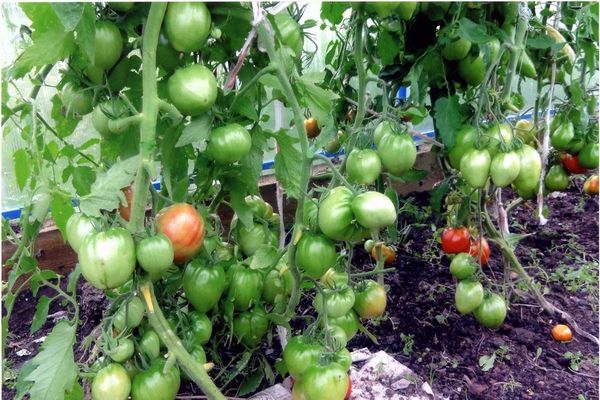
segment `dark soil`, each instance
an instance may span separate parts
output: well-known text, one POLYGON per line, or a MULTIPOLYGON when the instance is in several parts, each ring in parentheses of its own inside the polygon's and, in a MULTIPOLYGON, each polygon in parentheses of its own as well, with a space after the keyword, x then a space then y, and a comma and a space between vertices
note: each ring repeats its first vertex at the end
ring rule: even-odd
MULTIPOLYGON (((371 323, 366 326, 380 341, 376 345, 364 335, 357 335, 349 344, 349 350, 365 347, 375 350, 385 349, 431 384, 435 391, 452 399, 577 399, 580 394, 585 399, 598 398, 598 346, 576 334, 571 343, 558 343, 551 338, 550 331, 554 324, 559 323, 539 308, 530 296, 520 298, 513 292, 509 314, 504 324, 496 332, 480 327, 473 317, 459 315, 454 308, 454 282, 448 270, 449 260, 441 254, 431 227, 432 219, 427 214, 421 227, 413 227, 398 248, 398 257, 392 266, 397 272, 386 274, 386 282, 389 286, 387 315, 376 323, 371 323), (495 354, 496 358, 492 368, 485 373, 480 366, 480 357, 495 354), (569 352, 574 355, 569 359, 564 356, 569 352)), ((523 264, 546 292, 549 300, 558 307, 568 311, 585 331, 598 337, 598 200, 581 194, 577 189, 571 189, 564 197, 548 198, 549 222, 545 227, 537 227, 532 204, 519 205, 511 214, 511 232, 532 234, 519 242, 516 252, 523 264)), ((13 372, 37 351, 39 344, 34 340, 49 334, 51 323, 33 335, 28 332, 37 301, 29 292, 19 295, 9 326, 10 335, 5 355, 13 372), (32 355, 16 355, 22 349, 28 350, 32 355)), ((78 289, 83 324, 78 331, 78 343, 100 322, 108 302, 101 292, 81 282, 78 289)), ((502 261, 498 251, 492 245, 492 257, 484 271, 500 280, 503 272, 502 261)), ((371 260, 362 248, 356 248, 353 264, 366 270, 372 268, 371 260)), ((54 302, 49 313, 58 319, 64 314, 64 307, 54 302)), ((415 205, 428 206, 428 194, 415 196, 415 205)), ((3 384, 2 394, 4 398, 12 398, 15 392, 3 384)), ((523 294, 523 284, 513 277, 513 287, 523 294)), ((181 393, 196 392, 189 383, 184 385, 181 393)), ((76 350, 76 361, 82 356, 81 349, 76 350)), ((42 289, 39 294, 53 294, 42 289)), ((267 358, 274 358, 278 354, 269 354, 267 358)))

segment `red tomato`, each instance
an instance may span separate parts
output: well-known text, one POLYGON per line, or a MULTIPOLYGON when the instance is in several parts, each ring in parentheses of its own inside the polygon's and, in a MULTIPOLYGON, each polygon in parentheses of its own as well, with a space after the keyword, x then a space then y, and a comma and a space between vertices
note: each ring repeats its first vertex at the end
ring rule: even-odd
POLYGON ((173 246, 174 252, 174 261, 177 263, 188 260, 198 253, 202 246, 205 234, 204 223, 203 218, 192 205, 185 203, 177 203, 160 211, 156 218, 156 225, 157 231, 166 235, 170 240, 173 246))
POLYGON ((122 218, 129 222, 130 218, 132 206, 133 191, 131 186, 122 189, 122 191, 125 195, 126 201, 127 201, 127 205, 125 206, 121 204, 119 206, 119 212, 122 218))
POLYGON ((442 248, 445 253, 450 254, 454 254, 468 251, 470 243, 470 236, 468 230, 464 227, 458 227, 456 228, 447 228, 443 231, 442 236, 442 248))
POLYGON ((568 173, 573 174, 581 174, 587 170, 581 166, 576 156, 567 153, 561 154, 561 161, 563 166, 568 173))
POLYGON ((481 265, 486 265, 488 261, 490 254, 490 248, 488 243, 486 239, 482 237, 482 238, 477 240, 470 245, 469 254, 478 260, 479 260, 481 265), (480 258, 479 255, 480 247, 482 251, 480 258), (479 243, 481 239, 481 244, 479 243))

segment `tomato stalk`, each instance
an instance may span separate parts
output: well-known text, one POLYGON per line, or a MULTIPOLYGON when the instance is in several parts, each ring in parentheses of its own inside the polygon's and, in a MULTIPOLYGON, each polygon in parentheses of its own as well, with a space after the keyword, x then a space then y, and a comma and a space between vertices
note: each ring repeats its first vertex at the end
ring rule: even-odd
POLYGON ((501 103, 508 103, 510 100, 510 96, 512 89, 512 82, 516 73, 518 63, 523 55, 524 49, 524 40, 527 29, 528 20, 519 12, 516 29, 514 46, 511 49, 511 56, 507 73, 501 97, 501 103))
POLYGON ((354 49, 354 58, 356 66, 358 79, 358 102, 357 111, 353 125, 354 129, 358 129, 362 125, 366 112, 366 85, 367 81, 366 72, 363 59, 363 39, 364 35, 363 12, 364 5, 362 3, 358 3, 359 5, 356 14, 356 21, 359 22, 355 25, 356 27, 354 49))
POLYGON ((335 167, 330 159, 322 154, 316 153, 313 157, 314 160, 321 160, 325 162, 331 170, 335 178, 339 179, 342 183, 342 184, 348 188, 355 194, 357 193, 355 188, 350 184, 337 168, 335 167))

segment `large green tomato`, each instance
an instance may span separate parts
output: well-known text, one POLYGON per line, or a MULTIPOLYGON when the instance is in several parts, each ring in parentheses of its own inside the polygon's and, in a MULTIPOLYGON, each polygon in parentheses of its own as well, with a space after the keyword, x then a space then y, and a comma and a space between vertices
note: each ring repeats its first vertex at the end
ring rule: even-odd
POLYGON ((164 33, 164 31, 161 31, 158 42, 156 53, 156 57, 157 65, 163 68, 168 71, 172 71, 182 63, 179 52, 173 48, 167 37, 164 33))
POLYGON ((372 184, 380 175, 382 166, 381 161, 376 151, 371 149, 366 149, 362 150, 358 149, 354 149, 348 156, 346 162, 346 170, 350 181, 362 184, 372 184))
POLYGON ((366 280, 359 283, 356 287, 356 301, 354 305, 354 309, 359 316, 363 318, 373 319, 381 317, 385 311, 387 303, 387 297, 385 288, 375 281, 371 280, 366 280))
POLYGON ((251 348, 255 347, 260 344, 261 340, 267 332, 269 327, 269 320, 263 307, 257 306, 249 311, 243 312, 235 317, 233 321, 233 328, 234 334, 240 342, 251 348))
POLYGON ((495 186, 500 187, 505 187, 509 185, 518 177, 520 170, 520 159, 516 152, 513 151, 509 152, 505 152, 497 153, 492 160, 490 170, 490 175, 495 186))
POLYGON ((486 69, 482 52, 477 55, 469 54, 458 62, 458 73, 461 78, 469 85, 476 86, 482 83, 485 75, 485 69, 486 69))
POLYGON ((474 126, 466 125, 461 128, 456 134, 455 143, 449 153, 449 160, 452 167, 456 169, 460 169, 460 162, 463 156, 468 150, 472 149, 477 138, 477 131, 474 126))
POLYGON ((492 124, 486 131, 482 139, 482 143, 486 145, 486 148, 492 158, 496 155, 501 143, 508 145, 512 144, 513 140, 513 135, 512 128, 507 124, 492 124))
POLYGON ((475 310, 482 302, 484 295, 484 289, 480 282, 463 280, 458 283, 455 294, 455 301, 457 310, 462 314, 467 314, 475 310))
POLYGON ((123 338, 118 340, 117 346, 116 346, 109 351, 110 358, 114 361, 120 363, 124 362, 132 357, 134 353, 134 344, 132 340, 128 338, 123 338))
POLYGON ((183 287, 186 297, 196 310, 200 312, 206 312, 214 308, 219 301, 226 287, 226 277, 224 269, 221 263, 207 266, 206 261, 199 259, 195 259, 186 266, 183 277, 183 287))
POLYGON ((114 328, 120 331, 124 330, 127 328, 135 328, 140 325, 143 319, 145 311, 145 306, 142 300, 138 296, 134 296, 129 300, 127 301, 114 313, 112 323, 114 328))
POLYGON ((262 298, 268 303, 273 304, 277 296, 280 295, 286 297, 290 296, 293 286, 293 277, 290 271, 285 264, 277 267, 268 272, 264 280, 262 298))
POLYGON ((339 186, 331 190, 327 196, 320 202, 318 214, 318 224, 321 231, 328 237, 335 240, 341 240, 354 241, 362 239, 368 235, 368 231, 357 223, 352 208, 352 202, 354 195, 351 190, 343 186, 339 186))
POLYGON ((136 252, 138 262, 143 269, 150 274, 151 277, 159 277, 170 268, 174 261, 174 251, 171 243, 167 236, 161 233, 157 233, 156 235, 142 239, 137 245, 136 252))
MULTIPOLYGON (((218 92, 216 79, 211 71, 207 68, 201 65, 194 64, 177 70, 169 79, 167 85, 169 97, 178 110, 184 114, 194 116, 199 115, 207 111, 212 107, 216 100, 218 92)), ((179 3, 170 3, 174 5, 179 3)))
POLYGON ((201 49, 207 39, 211 29, 211 16, 209 11, 205 4, 200 2, 174 2, 169 4, 164 19, 164 28, 166 34, 174 49, 183 52, 193 52, 201 49))
POLYGON ((117 134, 122 133, 125 129, 121 127, 114 127, 110 128, 109 121, 126 116, 127 112, 127 108, 123 102, 119 99, 113 99, 97 105, 94 109, 91 116, 92 124, 102 137, 107 138, 117 134))
POLYGON ((234 308, 237 310, 244 311, 249 309, 254 304, 258 303, 261 298, 263 286, 263 275, 259 270, 253 269, 240 265, 237 265, 230 268, 228 272, 230 275, 230 281, 228 291, 228 300, 233 302, 234 308))
MULTIPOLYGON (((355 293, 349 286, 333 289, 323 289, 323 293, 325 298, 325 303, 327 311, 327 316, 335 318, 345 315, 349 311, 351 310, 355 302, 355 293)), ((318 313, 323 313, 323 296, 319 290, 314 299, 313 304, 318 313)))
POLYGON ((545 187, 550 191, 560 191, 564 190, 568 187, 569 183, 569 179, 568 175, 564 169, 561 165, 552 165, 549 169, 544 180, 545 187))
POLYGON ((282 357, 290 375, 295 379, 298 380, 302 379, 305 371, 311 366, 316 364, 319 360, 323 352, 323 347, 304 336, 295 336, 290 338, 283 352, 282 357))
POLYGON ((119 364, 113 363, 99 370, 92 383, 92 396, 93 400, 127 400, 131 389, 131 380, 125 368, 119 364))
POLYGON ((212 334, 212 323, 210 319, 203 313, 196 310, 188 312, 189 328, 186 332, 190 343, 194 345, 204 345, 209 341, 212 334))
POLYGON ((306 371, 302 379, 296 382, 293 389, 293 399, 319 400, 335 400, 344 399, 347 392, 349 380, 347 370, 341 365, 335 362, 331 362, 324 365, 318 363, 309 367, 306 371))
POLYGON ((535 189, 539 183, 542 163, 539 153, 532 147, 528 145, 524 145, 516 151, 516 153, 520 160, 520 166, 519 173, 513 183, 518 190, 523 191, 529 191, 535 189))
POLYGON ((331 240, 324 236, 305 232, 302 236, 297 246, 296 253, 296 262, 299 268, 308 276, 315 279, 319 279, 327 270, 335 265, 338 256, 335 245, 331 240))
POLYGON ((566 121, 561 124, 552 132, 551 137, 551 144, 556 150, 561 151, 565 151, 569 149, 571 141, 575 138, 575 133, 573 123, 569 121, 566 121))
POLYGON ((135 245, 131 234, 125 229, 117 227, 104 232, 92 233, 86 236, 81 245, 79 251, 79 262, 83 276, 93 286, 100 289, 111 289, 122 285, 130 279, 135 268, 136 263, 135 250, 135 245))
POLYGON ((113 23, 109 21, 96 21, 95 42, 94 65, 105 70, 109 69, 116 64, 120 57, 123 49, 123 40, 120 32, 117 26, 113 23))
POLYGON ((301 28, 297 21, 292 18, 285 10, 273 16, 274 26, 277 37, 283 46, 290 48, 294 53, 296 57, 300 57, 303 49, 304 41, 302 34, 301 28))
POLYGON ((497 294, 493 293, 484 298, 479 307, 472 312, 479 323, 484 326, 493 329, 498 328, 503 322, 507 313, 507 309, 505 301, 502 297, 497 294))
POLYGON ((252 140, 248 131, 243 127, 237 123, 233 123, 215 129, 211 131, 207 148, 207 152, 210 157, 219 163, 223 164, 234 163, 239 161, 249 153, 252 144, 252 140))
POLYGON ((489 152, 486 150, 471 149, 464 154, 461 160, 460 167, 460 171, 464 180, 473 188, 482 188, 484 187, 489 175, 491 160, 489 152))
POLYGON ((389 197, 381 193, 373 191, 369 191, 360 194, 355 197, 352 202, 352 210, 356 219, 361 226, 370 229, 380 229, 392 225, 396 222, 397 212, 395 207, 389 197))
POLYGON ((166 372, 163 371, 165 366, 166 360, 158 358, 154 360, 149 368, 138 373, 134 378, 131 390, 132 400, 174 400, 180 388, 180 375, 178 367, 174 365, 166 372))
POLYGON ((149 329, 144 332, 138 343, 140 352, 151 361, 159 357, 160 353, 160 349, 161 343, 160 339, 157 333, 153 329, 149 329))
POLYGON ((472 45, 470 41, 464 38, 456 36, 451 38, 449 42, 444 46, 441 53, 443 57, 447 60, 453 61, 457 61, 462 59, 466 57, 470 50, 472 45))
POLYGON ((456 279, 461 280, 467 279, 473 275, 477 269, 477 265, 474 259, 470 254, 466 253, 458 253, 452 260, 450 266, 450 272, 456 279))
POLYGON ((64 114, 73 118, 78 118, 91 112, 93 108, 92 104, 93 100, 92 92, 89 90, 85 90, 78 87, 73 82, 69 82, 62 87, 61 96, 64 114))
POLYGON ((328 323, 333 326, 337 326, 343 329, 346 334, 348 342, 357 334, 360 323, 357 315, 354 310, 350 310, 349 312, 342 316, 333 318, 328 318, 328 323))
POLYGON ((585 168, 590 169, 594 169, 598 168, 599 164, 599 145, 596 141, 596 143, 589 143, 584 146, 578 154, 577 159, 580 165, 585 168))
POLYGON ((411 136, 407 133, 403 133, 399 134, 391 134, 385 135, 381 138, 377 147, 377 151, 384 167, 392 174, 399 176, 408 171, 412 168, 416 160, 417 152, 416 146, 411 136))
POLYGON ((96 232, 93 222, 93 220, 81 213, 73 213, 67 222, 66 231, 67 241, 76 253, 79 253, 79 250, 84 239, 90 234, 96 232))

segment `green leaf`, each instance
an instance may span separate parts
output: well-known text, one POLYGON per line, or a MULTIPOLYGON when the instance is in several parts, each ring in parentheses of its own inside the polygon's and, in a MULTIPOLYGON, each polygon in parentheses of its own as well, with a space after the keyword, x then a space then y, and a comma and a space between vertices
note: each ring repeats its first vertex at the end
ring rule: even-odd
POLYGON ((95 8, 93 3, 84 3, 84 8, 83 13, 75 30, 77 35, 76 38, 76 42, 79 48, 87 57, 91 65, 95 60, 95 20, 96 22, 95 8))
MULTIPOLYGON (((389 186, 385 190, 384 194, 391 200, 394 206, 397 213, 399 209, 399 199, 397 191, 393 187, 389 186)), ((397 242, 398 238, 397 226, 396 221, 388 227, 390 238, 393 242, 397 242)))
POLYGON ((76 264, 76 266, 74 270, 69 274, 67 287, 67 291, 72 294, 75 294, 75 291, 77 287, 77 284, 81 275, 81 269, 80 264, 76 264))
POLYGON ((246 375, 240 387, 238 392, 238 396, 244 396, 248 394, 252 393, 256 391, 260 385, 264 377, 264 371, 259 368, 254 370, 250 373, 246 375))
POLYGON ((51 302, 50 298, 44 295, 42 295, 39 299, 37 304, 30 329, 30 333, 32 334, 38 331, 44 324, 46 322, 49 309, 49 306, 51 302))
POLYGON ((80 207, 82 211, 88 216, 99 217, 101 216, 100 210, 105 210, 110 211, 115 209, 119 206, 121 189, 127 186, 132 182, 139 165, 139 155, 125 160, 117 162, 106 173, 102 172, 98 173, 96 180, 92 186, 89 194, 81 198, 80 207))
MULTIPOLYGON (((164 187, 171 198, 177 201, 183 200, 187 193, 187 189, 189 185, 188 168, 188 160, 185 148, 175 146, 182 132, 182 124, 177 127, 165 132, 162 136, 159 144, 162 167, 161 174, 161 180, 164 187)), ((197 185, 202 183, 201 174, 205 174, 208 180, 208 161, 204 153, 197 158, 204 160, 203 168, 197 171, 198 176, 196 180, 197 185)))
POLYGON ((95 171, 91 168, 87 166, 78 166, 74 168, 72 173, 73 177, 72 183, 77 192, 80 196, 84 196, 90 193, 92 184, 93 184, 96 178, 95 171))
POLYGON ((275 155, 275 171, 276 177, 286 192, 288 197, 299 199, 301 194, 300 181, 302 162, 302 156, 300 152, 295 146, 296 140, 287 135, 286 130, 280 130, 275 136, 280 148, 279 152, 275 155))
POLYGON ((67 222, 70 217, 74 212, 74 208, 71 201, 68 197, 61 193, 57 191, 53 193, 52 199, 50 204, 51 214, 55 224, 60 231, 62 237, 66 242, 66 226, 67 222))
POLYGON ((76 325, 65 321, 60 321, 55 326, 44 342, 41 347, 41 351, 32 359, 32 363, 35 368, 24 379, 33 383, 30 392, 30 400, 63 400, 66 392, 71 390, 77 378, 78 372, 78 368, 74 360, 73 347, 75 341, 76 325))
POLYGON ((50 30, 56 30, 57 27, 62 25, 62 24, 56 13, 53 9, 50 3, 28 3, 22 2, 18 4, 27 16, 32 22, 31 26, 33 30, 33 36, 34 40, 38 36, 50 30))
POLYGON ((496 353, 494 353, 490 356, 484 355, 479 358, 479 365, 482 371, 486 372, 490 370, 494 367, 494 365, 496 358, 496 353))
POLYGON ((346 2, 321 2, 321 11, 320 16, 322 20, 326 20, 335 25, 341 23, 343 19, 343 15, 346 9, 348 9, 349 4, 346 2))
POLYGON ((268 319, 272 321, 275 325, 281 326, 285 328, 289 331, 291 330, 288 320, 279 314, 269 313, 271 314, 267 314, 268 319))
POLYGON ((412 169, 399 176, 396 176, 391 174, 387 175, 393 180, 398 181, 402 183, 415 182, 422 180, 423 178, 427 176, 428 172, 423 170, 412 169))
POLYGON ((277 249, 273 246, 269 244, 266 244, 259 247, 256 251, 252 258, 250 265, 250 269, 269 269, 274 266, 279 259, 279 255, 277 249))
POLYGON ((526 41, 526 47, 536 49, 547 49, 552 47, 555 43, 553 39, 548 36, 544 35, 536 35, 538 36, 528 37, 526 41))
POLYGON ((247 227, 251 227, 253 223, 253 214, 250 208, 245 201, 245 197, 248 193, 245 182, 237 179, 228 179, 225 186, 228 187, 231 199, 231 205, 241 223, 247 227))
POLYGON ((50 3, 56 14, 60 20, 65 31, 73 31, 79 23, 84 11, 84 3, 68 3, 50 3))
POLYGON ((451 148, 454 146, 456 132, 461 128, 464 118, 462 113, 463 107, 460 105, 458 96, 456 95, 449 98, 443 96, 437 100, 434 108, 437 131, 436 133, 446 147, 451 148))
POLYGON ((186 126, 185 127, 175 146, 176 147, 182 147, 186 145, 203 141, 207 140, 211 129, 213 118, 212 114, 207 113, 193 119, 192 119, 191 123, 186 126))
POLYGON ((322 81, 324 77, 324 73, 309 73, 300 77, 300 78, 296 83, 295 87, 301 95, 300 98, 303 103, 310 111, 311 115, 317 119, 321 125, 326 124, 326 121, 332 118, 331 114, 333 109, 334 100, 338 100, 339 96, 333 92, 322 88, 316 85, 315 81, 322 81))
POLYGON ((34 67, 40 67, 48 64, 52 64, 56 62, 64 59, 70 55, 74 48, 74 36, 72 32, 66 32, 59 30, 46 32, 37 38, 31 46, 27 47, 18 59, 13 69, 13 78, 21 78, 34 67))
POLYGON ((258 189, 258 181, 260 178, 262 171, 262 165, 265 147, 267 146, 267 141, 268 137, 257 124, 250 132, 252 140, 252 146, 249 153, 241 160, 241 165, 242 179, 246 182, 246 186, 249 192, 254 194, 258 189))
POLYGON ((429 79, 428 75, 424 70, 423 61, 413 64, 413 65, 406 76, 405 81, 409 83, 410 89, 410 99, 413 104, 423 104, 425 97, 427 94, 427 89, 429 85, 429 79))
POLYGON ((42 223, 45 221, 50 205, 51 199, 51 195, 46 187, 39 187, 32 199, 32 208, 29 220, 30 223, 38 222, 42 223))
POLYGON ((81 384, 77 381, 75 381, 73 387, 67 392, 65 396, 65 400, 82 400, 84 399, 83 388, 81 384))
POLYGON ((393 64, 395 57, 399 54, 400 48, 398 45, 398 40, 395 39, 392 34, 383 28, 382 28, 379 33, 377 41, 377 50, 381 60, 382 65, 384 66, 393 64))
POLYGON ((486 32, 484 26, 475 23, 467 18, 462 17, 459 22, 459 35, 464 38, 474 43, 482 44, 487 42, 491 40, 491 38, 486 32))
POLYGON ((244 96, 237 100, 234 106, 231 110, 253 121, 258 119, 258 116, 253 99, 249 96, 244 96))
POLYGON ((23 190, 31 173, 30 166, 31 165, 29 155, 24 149, 17 149, 13 154, 13 159, 16 181, 20 191, 24 191, 23 190))
POLYGON ((72 134, 79 123, 79 119, 67 118, 63 115, 62 110, 62 102, 58 94, 57 94, 52 97, 52 105, 51 116, 55 123, 54 128, 60 138, 64 138, 72 134))

